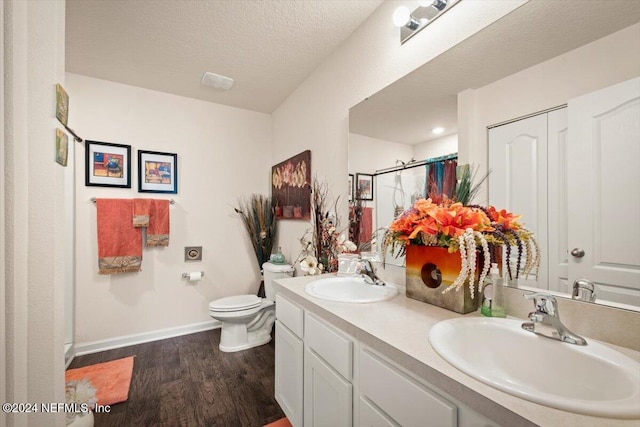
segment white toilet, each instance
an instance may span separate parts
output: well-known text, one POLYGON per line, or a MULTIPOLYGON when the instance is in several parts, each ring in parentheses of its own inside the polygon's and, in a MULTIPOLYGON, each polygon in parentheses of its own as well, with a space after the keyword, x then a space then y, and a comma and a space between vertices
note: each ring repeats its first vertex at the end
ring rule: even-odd
POLYGON ((263 263, 264 283, 266 298, 261 298, 254 295, 240 295, 228 297, 212 301, 209 305, 209 313, 211 317, 222 322, 221 338, 219 347, 222 352, 233 352, 243 350, 268 343, 271 339, 271 332, 275 317, 275 292, 273 288, 273 281, 280 278, 291 277, 294 270, 291 265, 267 263, 263 263))

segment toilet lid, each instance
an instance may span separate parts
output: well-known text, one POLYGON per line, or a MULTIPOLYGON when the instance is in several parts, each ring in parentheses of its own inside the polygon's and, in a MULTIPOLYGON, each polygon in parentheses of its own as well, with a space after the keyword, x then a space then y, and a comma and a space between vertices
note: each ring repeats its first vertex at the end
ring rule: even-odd
POLYGON ((251 309, 257 307, 262 303, 262 299, 254 295, 239 295, 235 296, 227 297, 212 301, 209 305, 209 309, 215 311, 237 311, 251 309))

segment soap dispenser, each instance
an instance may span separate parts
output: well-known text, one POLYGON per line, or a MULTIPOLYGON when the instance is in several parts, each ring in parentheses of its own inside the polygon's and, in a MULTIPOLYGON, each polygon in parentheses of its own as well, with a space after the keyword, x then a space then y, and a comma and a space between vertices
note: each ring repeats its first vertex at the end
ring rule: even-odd
POLYGON ((501 278, 497 263, 492 263, 491 265, 490 274, 492 290, 491 311, 490 317, 498 317, 505 318, 507 310, 506 303, 506 298, 503 279, 501 278))

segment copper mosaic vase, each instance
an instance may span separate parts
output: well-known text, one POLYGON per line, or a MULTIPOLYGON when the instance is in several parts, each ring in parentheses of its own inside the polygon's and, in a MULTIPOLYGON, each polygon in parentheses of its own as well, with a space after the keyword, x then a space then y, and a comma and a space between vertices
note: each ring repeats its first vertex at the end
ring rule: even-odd
POLYGON ((475 291, 474 292, 475 298, 471 297, 470 289, 467 282, 459 291, 453 290, 443 294, 443 291, 455 281, 462 268, 462 261, 459 252, 449 253, 448 248, 416 245, 407 245, 406 250, 406 296, 418 300, 459 313, 464 314, 477 310, 479 301, 477 280, 479 271, 476 267, 475 291))

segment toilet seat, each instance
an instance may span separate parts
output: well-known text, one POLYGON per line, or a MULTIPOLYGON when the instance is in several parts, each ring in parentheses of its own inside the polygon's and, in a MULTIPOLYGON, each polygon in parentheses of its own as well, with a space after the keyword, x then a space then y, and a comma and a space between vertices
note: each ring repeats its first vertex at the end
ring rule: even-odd
POLYGON ((261 306, 263 299, 253 295, 238 295, 236 296, 231 296, 212 301, 209 305, 209 311, 220 312, 233 312, 249 310, 261 306))

